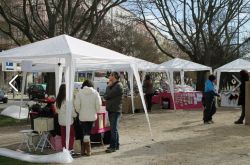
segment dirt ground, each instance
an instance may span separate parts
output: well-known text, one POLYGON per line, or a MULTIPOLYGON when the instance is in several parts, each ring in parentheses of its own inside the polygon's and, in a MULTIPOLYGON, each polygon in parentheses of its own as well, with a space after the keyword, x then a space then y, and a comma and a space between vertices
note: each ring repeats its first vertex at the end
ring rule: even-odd
MULTIPOLYGON (((123 115, 120 126, 120 139, 121 145, 119 151, 109 154, 104 153, 106 147, 94 147, 92 151, 93 155, 89 157, 82 157, 74 159, 73 165, 85 164, 94 165, 119 165, 157 165, 239 165, 248 164, 250 161, 250 127, 245 125, 237 125, 233 124, 240 114, 240 109, 226 108, 218 108, 217 112, 214 117, 215 124, 204 125, 202 121, 202 110, 180 110, 176 111, 164 110, 155 110, 151 113, 149 115, 152 128, 153 140, 151 138, 145 116, 142 112, 134 115, 130 114, 123 115)), ((16 132, 24 127, 14 127, 10 128, 0 128, 0 147, 9 147, 13 144, 18 143, 20 135, 16 132)))

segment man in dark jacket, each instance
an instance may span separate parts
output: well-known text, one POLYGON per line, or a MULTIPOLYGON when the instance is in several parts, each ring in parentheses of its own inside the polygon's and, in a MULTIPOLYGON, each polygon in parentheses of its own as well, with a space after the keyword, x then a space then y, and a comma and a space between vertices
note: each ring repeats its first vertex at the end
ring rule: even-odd
POLYGON ((241 70, 240 73, 240 79, 241 83, 240 88, 240 93, 238 102, 239 103, 237 104, 242 106, 242 110, 240 118, 236 121, 235 120, 235 124, 243 124, 243 121, 245 117, 245 82, 248 81, 249 81, 249 76, 247 71, 245 70, 241 70))
POLYGON ((108 111, 109 121, 110 121, 111 133, 110 145, 106 151, 108 153, 114 152, 117 150, 119 150, 119 134, 118 130, 119 122, 121 116, 122 110, 122 103, 123 87, 121 82, 119 82, 119 77, 120 79, 119 73, 115 72, 112 72, 109 77, 109 81, 104 98, 106 99, 106 110, 108 111))
POLYGON ((208 79, 205 83, 204 99, 205 103, 205 107, 203 115, 203 118, 204 124, 209 124, 213 123, 212 117, 216 112, 215 100, 215 96, 219 96, 215 91, 214 84, 216 80, 216 77, 213 75, 209 75, 208 79))

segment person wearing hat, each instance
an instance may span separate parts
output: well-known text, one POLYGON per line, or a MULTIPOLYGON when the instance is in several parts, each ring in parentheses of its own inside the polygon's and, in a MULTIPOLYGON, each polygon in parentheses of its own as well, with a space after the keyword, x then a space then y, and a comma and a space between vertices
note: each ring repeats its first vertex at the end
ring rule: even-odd
POLYGON ((110 145, 107 149, 106 152, 109 153, 116 152, 114 151, 119 150, 119 130, 118 132, 119 123, 122 111, 122 103, 123 87, 122 83, 119 80, 120 76, 118 72, 112 72, 109 77, 109 80, 104 97, 106 100, 106 110, 108 111, 108 115, 110 123, 111 131, 110 145))

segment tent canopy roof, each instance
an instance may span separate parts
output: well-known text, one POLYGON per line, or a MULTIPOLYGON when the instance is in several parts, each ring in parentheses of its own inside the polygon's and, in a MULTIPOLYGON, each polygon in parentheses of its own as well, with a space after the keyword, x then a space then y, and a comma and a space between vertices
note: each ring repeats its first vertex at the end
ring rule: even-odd
POLYGON ((250 61, 242 59, 237 59, 220 67, 216 69, 215 68, 215 72, 239 72, 243 69, 248 70, 246 71, 250 71, 250 61))
POLYGON ((160 63, 161 68, 165 68, 172 71, 197 71, 210 70, 210 71, 212 70, 211 67, 210 67, 193 62, 186 60, 178 58, 176 58, 165 62, 161 64, 160 63))
MULTIPOLYGON (((82 64, 77 65, 77 70, 88 70, 93 71, 102 69, 105 70, 120 70, 124 71, 129 69, 130 68, 130 64, 126 64, 112 63, 114 64, 107 63, 103 63, 98 66, 91 64, 80 65, 82 64)), ((131 57, 132 62, 130 63, 135 63, 139 71, 157 72, 164 71, 166 70, 164 70, 159 67, 159 65, 153 63, 148 61, 133 57, 131 57)))
POLYGON ((0 61, 7 61, 20 62, 23 60, 30 60, 34 63, 38 63, 55 64, 60 63, 65 64, 65 58, 69 57, 76 61, 76 63, 82 63, 83 60, 85 64, 88 63, 97 64, 102 62, 106 63, 114 61, 119 61, 119 64, 126 60, 126 63, 131 62, 131 58, 127 56, 111 50, 89 43, 85 41, 80 40, 67 35, 61 35, 56 37, 55 37, 29 44, 2 52, 0 54, 0 61))
MULTIPOLYGON (((76 70, 79 71, 88 71, 107 70, 111 70, 126 71, 131 69, 130 64, 130 63, 113 62, 111 63, 108 61, 104 62, 103 59, 101 64, 96 65, 96 62, 94 63, 89 60, 84 60, 90 62, 83 63, 77 62, 76 65, 76 70)), ((133 63, 136 63, 136 65, 139 71, 156 72, 165 72, 165 70, 159 68, 159 65, 137 58, 133 57, 131 57, 133 61, 133 63)), ((38 71, 49 72, 54 72, 55 70, 55 65, 51 64, 35 64, 34 66, 33 64, 32 71, 34 72, 38 71)))

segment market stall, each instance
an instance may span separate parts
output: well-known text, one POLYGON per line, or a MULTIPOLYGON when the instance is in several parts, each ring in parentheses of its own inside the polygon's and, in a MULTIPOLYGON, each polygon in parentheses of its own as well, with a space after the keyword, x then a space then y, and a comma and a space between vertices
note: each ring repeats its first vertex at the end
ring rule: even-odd
MULTIPOLYGON (((178 90, 179 91, 175 90, 173 78, 173 73, 175 72, 179 72, 180 74, 181 82, 181 86, 184 86, 184 73, 188 71, 210 71, 211 74, 212 72, 212 68, 207 66, 192 62, 187 60, 177 58, 170 60, 160 64, 160 67, 166 69, 166 71, 170 84, 170 91, 162 92, 164 93, 159 95, 167 95, 167 93, 171 93, 173 105, 174 110, 175 109, 177 109, 176 103, 177 103, 176 99, 180 100, 179 99, 179 97, 177 98, 174 97, 179 95, 177 94, 178 95, 174 94, 180 92, 186 93, 187 92, 192 92, 184 89, 184 87, 182 91, 178 90)), ((202 105, 199 103, 197 107, 202 109, 202 105)), ((192 94, 193 96, 197 96, 194 94, 192 94)), ((196 101, 193 101, 193 103, 196 103, 196 101)), ((186 107, 181 106, 181 107, 185 108, 186 107)), ((180 96, 182 96, 182 94, 180 94, 180 96)), ((181 97, 182 98, 184 99, 184 97, 181 97)), ((192 105, 195 107, 197 106, 192 105)), ((198 96, 200 96, 199 94, 198 96)), ((162 99, 161 97, 160 99, 162 99)), ((190 95, 191 96, 191 93, 190 95)), ((178 107, 179 109, 179 106, 178 107)))
POLYGON ((220 81, 221 73, 224 72, 231 72, 229 73, 239 72, 243 69, 249 71, 250 71, 250 61, 243 59, 237 59, 233 61, 222 66, 218 68, 214 71, 217 77, 217 90, 220 91, 221 97, 221 106, 232 107, 237 107, 238 105, 238 100, 239 92, 237 91, 237 87, 239 87, 240 83, 234 75, 233 75, 231 84, 232 83, 236 85, 233 87, 223 88, 223 90, 220 86, 220 81))
MULTIPOLYGON (((55 69, 56 77, 56 89, 58 89, 62 81, 62 73, 64 69, 65 71, 66 97, 66 106, 68 110, 66 116, 67 116, 66 121, 66 145, 68 149, 69 144, 69 140, 70 122, 71 114, 73 107, 73 91, 74 85, 75 69, 81 66, 89 65, 87 66, 98 66, 101 70, 103 65, 124 64, 129 65, 132 73, 135 77, 136 82, 138 86, 140 95, 145 113, 149 128, 149 131, 152 137, 151 127, 150 124, 144 99, 143 94, 141 82, 139 77, 138 70, 136 64, 132 58, 99 46, 94 45, 90 43, 65 35, 61 35, 56 37, 33 43, 27 45, 4 51, 0 53, 0 62, 5 62, 9 61, 13 62, 22 63, 22 70, 24 75, 28 72, 32 71, 32 64, 49 64, 54 65, 55 69)), ((22 95, 24 92, 24 82, 22 88, 22 95)))
MULTIPOLYGON (((143 109, 142 101, 141 100, 140 96, 134 93, 134 86, 133 88, 134 83, 134 79, 133 72, 129 64, 112 64, 114 65, 106 64, 101 64, 101 66, 97 66, 96 66, 85 64, 86 65, 82 65, 78 66, 78 71, 82 70, 89 71, 96 71, 100 70, 100 67, 101 67, 102 71, 104 70, 119 71, 124 71, 128 72, 128 78, 130 86, 130 94, 124 97, 123 100, 123 113, 134 113, 135 109, 143 109)), ((138 71, 140 71, 143 73, 142 80, 142 82, 146 73, 147 72, 165 72, 166 70, 164 67, 160 68, 159 65, 140 59, 133 57, 131 57, 136 64, 138 71)))
POLYGON ((170 92, 162 92, 157 95, 153 96, 152 100, 154 104, 161 104, 163 108, 168 109, 174 109, 174 102, 175 104, 175 108, 178 110, 179 109, 199 109, 203 108, 202 101, 202 92, 198 91, 192 91, 188 92, 175 92, 174 94, 175 102, 173 100, 173 99, 170 92))

